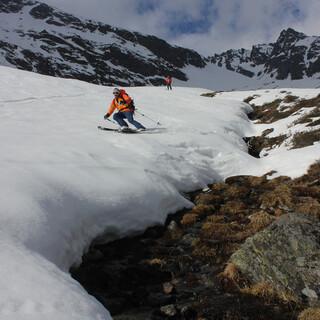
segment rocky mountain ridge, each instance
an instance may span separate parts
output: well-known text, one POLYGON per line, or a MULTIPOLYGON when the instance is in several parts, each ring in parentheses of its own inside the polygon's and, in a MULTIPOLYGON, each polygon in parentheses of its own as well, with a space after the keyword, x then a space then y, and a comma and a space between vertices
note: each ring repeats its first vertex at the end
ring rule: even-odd
POLYGON ((195 51, 169 45, 168 43, 156 37, 143 35, 136 32, 132 32, 89 20, 82 20, 72 15, 60 11, 51 7, 46 4, 31 0, 5 0, 0 2, 0 64, 12 66, 22 69, 48 75, 78 79, 98 84, 109 85, 115 84, 130 85, 161 84, 164 76, 169 74, 178 79, 186 81, 186 76, 180 69, 187 64, 202 68, 205 64, 202 57, 195 51))
POLYGON ((162 39, 152 36, 113 27, 109 25, 89 20, 81 19, 37 1, 33 0, 3 0, 0 4, 0 64, 48 75, 67 78, 73 78, 97 84, 130 86, 135 85, 163 85, 163 78, 168 74, 181 81, 188 81, 191 75, 187 74, 186 68, 190 66, 202 70, 213 64, 253 79, 279 80, 290 79, 319 78, 320 66, 320 37, 310 37, 291 29, 283 30, 275 43, 254 45, 251 50, 243 49, 236 50, 232 49, 221 54, 205 57, 193 50, 171 45, 162 39))
POLYGON ((216 54, 208 59, 210 62, 242 74, 246 76, 259 78, 263 77, 268 78, 273 78, 279 80, 289 79, 296 80, 315 76, 319 78, 320 66, 320 37, 311 37, 290 28, 281 32, 279 37, 275 43, 254 45, 251 50, 242 49, 236 50, 229 50, 221 54, 216 54))

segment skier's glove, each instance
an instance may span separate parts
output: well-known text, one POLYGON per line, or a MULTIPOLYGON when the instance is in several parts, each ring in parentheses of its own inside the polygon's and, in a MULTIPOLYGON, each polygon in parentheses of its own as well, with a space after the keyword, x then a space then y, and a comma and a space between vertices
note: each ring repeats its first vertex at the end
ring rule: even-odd
POLYGON ((108 113, 104 115, 104 119, 105 119, 109 118, 110 114, 108 113))

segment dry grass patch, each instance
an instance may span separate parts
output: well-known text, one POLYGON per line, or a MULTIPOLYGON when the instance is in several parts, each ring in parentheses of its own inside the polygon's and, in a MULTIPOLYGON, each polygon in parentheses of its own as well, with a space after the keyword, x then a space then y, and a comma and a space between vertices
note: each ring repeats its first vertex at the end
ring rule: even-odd
POLYGON ((281 99, 277 99, 273 101, 274 102, 264 104, 264 105, 257 107, 255 109, 251 115, 251 119, 254 120, 258 120, 260 124, 261 123, 271 123, 278 120, 285 114, 287 114, 284 112, 282 113, 278 111, 278 109, 282 101, 281 99))
POLYGON ((193 213, 189 213, 185 214, 182 218, 180 222, 182 224, 180 225, 187 226, 192 225, 196 223, 198 218, 198 215, 193 213))
POLYGON ((299 110, 303 108, 311 108, 320 106, 320 95, 314 98, 310 99, 304 99, 300 100, 297 96, 287 95, 283 100, 277 99, 270 103, 267 103, 261 106, 255 108, 253 112, 249 115, 252 120, 257 120, 261 123, 271 123, 276 121, 287 117, 295 113, 299 110), (292 106, 288 106, 282 111, 278 110, 282 101, 285 103, 292 103, 292 106))
POLYGON ((292 123, 295 125, 298 124, 309 123, 308 126, 313 126, 317 125, 317 120, 313 118, 317 118, 320 117, 320 106, 318 106, 316 107, 308 113, 304 115, 292 123))
POLYGON ((319 141, 320 141, 320 129, 316 129, 318 130, 313 130, 301 132, 298 132, 293 135, 292 142, 292 147, 291 149, 301 148, 315 144, 313 143, 319 141))
POLYGON ((260 97, 260 95, 252 95, 254 96, 249 96, 242 101, 249 104, 253 99, 254 99, 258 97, 260 97))
POLYGON ((318 120, 315 120, 308 124, 307 127, 319 126, 320 124, 320 119, 316 119, 318 120))
POLYGON ((284 97, 283 102, 286 103, 291 103, 299 99, 299 98, 298 96, 288 95, 284 97))
POLYGON ((153 266, 164 266, 166 264, 165 260, 158 258, 152 258, 154 259, 150 259, 143 261, 147 264, 153 266))
POLYGON ((294 210, 300 213, 307 214, 305 215, 310 215, 318 219, 320 219, 320 205, 319 201, 313 198, 309 197, 302 197, 300 198, 299 199, 299 203, 295 205, 294 210))
POLYGON ((320 320, 320 308, 309 308, 304 310, 299 314, 298 319, 299 320, 320 320))
POLYGON ((184 226, 186 226, 194 224, 202 217, 213 214, 214 213, 216 209, 215 206, 211 205, 199 204, 195 206, 194 206, 191 211, 190 211, 183 216, 181 220, 181 224, 184 226))
POLYGON ((225 191, 228 187, 229 186, 225 183, 221 182, 217 183, 216 183, 211 186, 211 191, 212 189, 213 193, 219 194, 225 191))
POLYGON ((253 176, 249 176, 248 178, 248 182, 250 187, 256 187, 262 184, 267 181, 267 176, 266 175, 259 177, 253 176))
POLYGON ((219 214, 230 215, 234 215, 240 213, 244 213, 242 212, 246 210, 246 205, 244 202, 233 200, 234 201, 229 201, 225 204, 221 206, 219 210, 219 214))
POLYGON ((275 219, 275 217, 271 215, 264 211, 259 211, 249 216, 250 222, 247 226, 248 229, 254 234, 262 230, 271 224, 275 219))
POLYGON ((261 136, 257 136, 247 137, 247 142, 249 150, 248 149, 249 154, 259 159, 261 151, 264 149, 268 151, 281 145, 288 137, 288 136, 284 134, 279 136, 268 138, 270 137, 261 136))
POLYGON ((309 99, 303 99, 298 102, 298 106, 301 108, 310 108, 318 106, 320 106, 320 93, 317 97, 309 99))
POLYGON ((284 184, 281 184, 273 190, 272 191, 268 191, 262 194, 259 199, 261 204, 262 209, 263 208, 278 208, 276 207, 284 206, 288 207, 292 206, 292 200, 291 189, 288 185, 284 184))
POLYGON ((316 185, 320 186, 320 161, 317 161, 308 168, 307 174, 304 175, 295 179, 294 178, 294 183, 297 184, 306 184, 310 186, 311 185, 316 185))
POLYGON ((218 92, 208 92, 210 93, 205 93, 201 94, 201 96, 206 97, 215 97, 217 93, 218 92))
POLYGON ((237 224, 214 223, 209 222, 205 222, 202 226, 201 233, 204 238, 210 239, 221 240, 225 241, 234 239, 234 235, 239 232, 243 229, 237 224))
POLYGON ((276 289, 269 283, 265 282, 261 282, 252 285, 248 287, 242 288, 240 291, 243 293, 255 296, 262 299, 263 300, 268 303, 274 303, 278 302, 283 303, 292 303, 296 304, 298 302, 297 301, 293 294, 288 291, 284 291, 276 289))
POLYGON ((192 214, 194 214, 198 216, 204 216, 208 215, 213 214, 216 210, 215 206, 211 205, 197 204, 199 205, 194 206, 190 212, 192 214))
POLYGON ((224 195, 228 200, 243 199, 245 199, 248 195, 250 192, 250 190, 246 187, 245 186, 231 185, 226 191, 225 189, 224 195))
POLYGON ((320 200, 320 186, 313 186, 297 185, 299 186, 294 186, 293 185, 292 190, 295 196, 300 197, 311 197, 320 200))
POLYGON ((194 245, 194 250, 193 248, 192 254, 193 256, 200 257, 213 258, 217 256, 217 254, 216 249, 207 245, 200 241, 198 243, 194 245))
POLYGON ((265 185, 263 185, 269 189, 269 190, 277 188, 278 186, 282 184, 289 185, 292 181, 292 179, 290 177, 286 176, 277 176, 279 177, 274 178, 271 180, 267 180, 265 185))
POLYGON ((228 262, 223 272, 219 273, 217 277, 225 290, 228 292, 232 292, 234 291, 239 292, 240 288, 241 287, 246 285, 247 281, 242 277, 241 273, 234 263, 228 262))
POLYGON ((220 215, 218 215, 214 214, 216 215, 211 215, 206 218, 206 222, 213 223, 223 223, 225 219, 224 216, 220 215))
POLYGON ((212 192, 208 193, 201 193, 195 197, 194 202, 197 205, 213 205, 220 202, 221 201, 221 197, 219 195, 215 194, 212 192))

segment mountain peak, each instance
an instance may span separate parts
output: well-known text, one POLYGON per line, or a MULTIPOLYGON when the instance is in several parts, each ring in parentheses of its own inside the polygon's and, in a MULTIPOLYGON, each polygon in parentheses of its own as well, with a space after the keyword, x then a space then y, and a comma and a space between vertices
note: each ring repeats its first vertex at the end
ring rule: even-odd
POLYGON ((295 40, 298 40, 303 39, 307 37, 304 33, 298 32, 295 30, 291 28, 289 28, 281 31, 280 35, 276 42, 278 43, 281 42, 291 42, 295 40))

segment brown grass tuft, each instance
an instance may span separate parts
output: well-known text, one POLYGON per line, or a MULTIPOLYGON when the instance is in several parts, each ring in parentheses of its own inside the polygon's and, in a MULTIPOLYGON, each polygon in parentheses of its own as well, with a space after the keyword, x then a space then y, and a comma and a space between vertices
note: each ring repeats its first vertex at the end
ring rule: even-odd
POLYGON ((309 197, 301 197, 299 198, 300 202, 297 204, 296 204, 294 208, 297 212, 312 216, 318 219, 320 219, 320 205, 319 201, 313 198, 309 197))
POLYGON ((213 205, 219 203, 221 200, 221 196, 218 195, 213 193, 207 193, 203 194, 201 193, 195 197, 194 202, 197 205, 213 205))
POLYGON ((253 234, 254 234, 262 230, 271 224, 275 219, 274 217, 264 211, 260 211, 258 212, 253 214, 249 217, 250 221, 250 222, 247 227, 248 228, 249 228, 252 233, 253 234))
POLYGON ((320 320, 320 308, 307 308, 300 313, 298 317, 298 320, 320 320))
POLYGON ((244 284, 245 284, 245 282, 235 264, 229 262, 226 266, 223 272, 219 273, 217 277, 221 284, 224 289, 228 292, 237 292, 240 290, 240 286, 244 284))
POLYGON ((235 233, 241 231, 241 227, 239 225, 235 224, 213 223, 209 222, 205 222, 202 226, 202 236, 203 236, 208 239, 222 240, 226 241, 227 240, 232 240, 235 233))
POLYGON ((266 192, 260 196, 261 206, 264 208, 276 208, 280 206, 285 206, 289 207, 292 206, 292 199, 291 190, 289 186, 285 184, 281 184, 273 190, 271 191, 266 192))
POLYGON ((200 241, 198 241, 194 246, 192 253, 193 256, 202 257, 212 258, 217 256, 217 253, 215 248, 210 247, 202 242, 200 241))
POLYGON ((250 191, 249 188, 248 188, 244 186, 231 185, 224 193, 224 195, 227 199, 232 200, 241 199, 245 199, 248 195, 250 191))
POLYGON ((206 215, 213 214, 215 211, 215 207, 212 205, 204 205, 200 204, 193 207, 190 213, 200 216, 204 216, 206 215))
POLYGON ((289 303, 297 303, 297 301, 293 294, 292 294, 288 291, 284 291, 275 289, 270 283, 265 282, 261 282, 245 288, 239 290, 243 293, 251 295, 258 297, 262 299, 268 303, 278 302, 289 303))
POLYGON ((292 190, 295 196, 300 197, 311 197, 320 200, 320 186, 312 186, 298 185, 292 187, 292 190))
POLYGON ((240 201, 228 201, 228 202, 220 207, 219 212, 221 214, 229 215, 233 215, 244 211, 246 208, 246 204, 240 201))
POLYGON ((212 189, 213 193, 218 194, 222 192, 228 188, 228 185, 226 183, 220 182, 218 183, 216 183, 211 186, 211 191, 212 189))
POLYGON ((257 97, 259 97, 259 95, 252 95, 254 96, 249 96, 242 101, 249 104, 253 99, 255 99, 257 97))
POLYGON ((318 130, 313 130, 301 132, 298 132, 293 135, 292 142, 292 148, 290 149, 302 148, 308 146, 313 145, 314 142, 316 142, 320 141, 320 129, 316 129, 318 130))
POLYGON ((152 266, 159 265, 157 266, 162 266, 166 264, 166 262, 162 259, 158 258, 155 258, 151 259, 145 260, 145 263, 152 266))
POLYGON ((227 264, 224 270, 220 275, 233 281, 237 283, 240 279, 240 273, 235 264, 231 262, 227 264))
POLYGON ((216 92, 211 92, 207 93, 204 93, 199 96, 208 97, 213 97, 218 93, 216 92))
POLYGON ((287 95, 283 100, 284 103, 291 103, 297 100, 298 98, 299 100, 299 97, 291 95, 287 95))
POLYGON ((216 215, 211 215, 206 218, 206 222, 213 223, 223 223, 225 219, 224 220, 224 216, 220 215, 218 215, 214 214, 216 215))
POLYGON ((184 215, 181 220, 181 225, 187 226, 195 224, 197 221, 198 215, 193 213, 188 213, 184 215))
POLYGON ((320 161, 317 161, 309 167, 307 173, 301 177, 294 179, 295 184, 299 184, 316 185, 320 186, 320 161))

